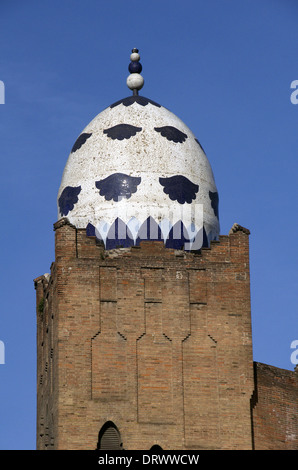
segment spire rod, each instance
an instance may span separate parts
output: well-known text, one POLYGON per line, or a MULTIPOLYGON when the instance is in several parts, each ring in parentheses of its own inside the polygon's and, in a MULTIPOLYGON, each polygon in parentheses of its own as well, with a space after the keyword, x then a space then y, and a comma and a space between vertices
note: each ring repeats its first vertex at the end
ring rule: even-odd
POLYGON ((130 73, 130 74, 127 78, 127 86, 133 91, 133 95, 138 95, 138 91, 143 87, 144 83, 144 79, 140 74, 142 70, 142 66, 140 62, 139 63, 140 59, 139 51, 137 48, 133 48, 130 57, 131 62, 130 63, 128 69, 130 73))

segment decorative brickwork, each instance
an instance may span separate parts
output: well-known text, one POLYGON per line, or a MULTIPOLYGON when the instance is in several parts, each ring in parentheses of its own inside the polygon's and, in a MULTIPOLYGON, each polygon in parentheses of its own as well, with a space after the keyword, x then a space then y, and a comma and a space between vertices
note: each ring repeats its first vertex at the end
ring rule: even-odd
POLYGON ((87 237, 85 231, 74 227, 64 218, 55 224, 55 261, 51 267, 51 274, 35 279, 37 302, 37 366, 38 372, 37 449, 95 449, 102 426, 108 422, 114 423, 121 435, 124 449, 149 449, 155 444, 167 449, 250 449, 269 445, 270 437, 262 423, 266 391, 264 374, 258 375, 257 383, 261 382, 261 391, 255 392, 252 353, 249 260, 249 238, 247 229, 235 230, 199 253, 188 253, 165 248, 163 242, 143 242, 140 247, 122 248, 108 251, 93 237, 87 237), (257 426, 253 433, 252 416, 257 426))

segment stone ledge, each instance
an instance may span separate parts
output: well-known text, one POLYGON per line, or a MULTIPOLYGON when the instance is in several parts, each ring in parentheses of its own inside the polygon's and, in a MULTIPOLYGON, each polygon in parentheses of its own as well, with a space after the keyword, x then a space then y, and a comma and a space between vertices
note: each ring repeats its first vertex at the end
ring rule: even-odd
POLYGON ((246 228, 236 223, 235 222, 229 232, 229 236, 234 233, 237 233, 235 232, 241 231, 248 235, 250 235, 250 233, 249 229, 246 228))

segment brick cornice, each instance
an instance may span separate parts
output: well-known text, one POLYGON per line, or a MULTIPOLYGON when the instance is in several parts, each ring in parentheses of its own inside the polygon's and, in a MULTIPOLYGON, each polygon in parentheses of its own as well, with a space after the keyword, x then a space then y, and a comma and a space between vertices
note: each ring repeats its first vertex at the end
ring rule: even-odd
POLYGON ((77 228, 72 224, 70 222, 68 218, 64 217, 60 219, 55 223, 54 222, 53 228, 54 226, 54 231, 55 231, 60 228, 66 225, 68 225, 75 229, 77 228))
POLYGON ((239 231, 241 231, 248 235, 250 235, 250 233, 249 229, 246 228, 236 223, 235 222, 229 232, 229 236, 230 235, 239 231))

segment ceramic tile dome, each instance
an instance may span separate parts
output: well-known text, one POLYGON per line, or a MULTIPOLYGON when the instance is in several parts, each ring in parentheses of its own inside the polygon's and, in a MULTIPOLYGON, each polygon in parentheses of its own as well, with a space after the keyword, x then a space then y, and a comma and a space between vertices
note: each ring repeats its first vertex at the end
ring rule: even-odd
POLYGON ((210 164, 197 138, 187 126, 172 112, 155 102, 138 94, 144 82, 140 74, 139 52, 134 48, 131 55, 130 74, 126 82, 133 91, 133 95, 116 102, 101 112, 88 124, 74 143, 66 164, 58 194, 58 218, 67 217, 72 224, 78 228, 86 228, 87 235, 95 236, 103 241, 106 249, 136 245, 142 240, 163 240, 166 246, 170 248, 190 250, 198 250, 203 246, 208 246, 211 240, 217 240, 219 235, 218 194, 210 164))

